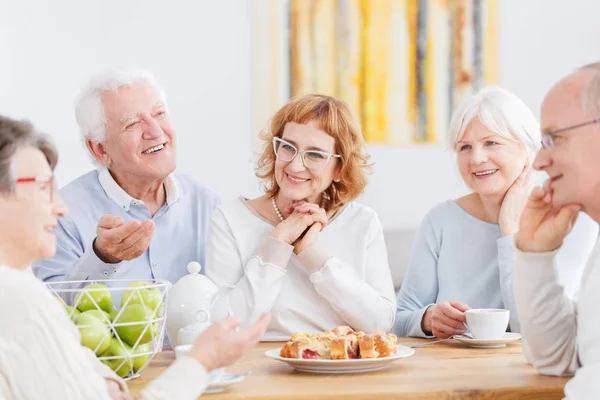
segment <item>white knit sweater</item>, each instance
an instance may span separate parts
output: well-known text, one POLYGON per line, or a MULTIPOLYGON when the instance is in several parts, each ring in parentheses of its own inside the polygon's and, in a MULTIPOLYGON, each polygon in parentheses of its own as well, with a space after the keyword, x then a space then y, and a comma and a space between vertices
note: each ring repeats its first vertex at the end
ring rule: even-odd
POLYGON ((271 311, 272 319, 264 340, 286 340, 292 333, 329 330, 339 325, 348 325, 355 329, 370 332, 377 330, 388 331, 393 323, 396 306, 394 289, 388 262, 382 227, 374 211, 363 205, 353 202, 345 206, 329 223, 319 235, 318 241, 296 256, 293 247, 268 236, 275 227, 251 208, 243 198, 215 209, 212 217, 207 247, 206 274, 219 286, 220 294, 213 312, 213 318, 231 315, 246 323, 256 321, 262 312, 271 311))

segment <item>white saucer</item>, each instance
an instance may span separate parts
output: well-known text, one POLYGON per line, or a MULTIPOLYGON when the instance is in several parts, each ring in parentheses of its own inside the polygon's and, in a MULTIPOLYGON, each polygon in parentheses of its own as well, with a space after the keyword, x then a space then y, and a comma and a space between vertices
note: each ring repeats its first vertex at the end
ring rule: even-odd
POLYGON ((226 387, 240 382, 244 380, 245 376, 242 374, 233 374, 225 372, 219 380, 215 382, 209 382, 207 389, 203 392, 206 394, 215 393, 219 393, 224 391, 226 387))
POLYGON ((462 335, 455 335, 453 338, 472 347, 481 348, 498 348, 505 347, 507 343, 513 342, 521 339, 522 335, 520 333, 516 333, 506 332, 502 338, 494 339, 474 339, 468 336, 462 335))

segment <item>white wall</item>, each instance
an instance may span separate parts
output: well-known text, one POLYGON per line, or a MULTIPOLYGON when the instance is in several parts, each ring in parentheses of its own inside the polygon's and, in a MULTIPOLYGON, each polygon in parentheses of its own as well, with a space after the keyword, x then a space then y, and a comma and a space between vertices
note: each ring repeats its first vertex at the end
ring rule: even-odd
MULTIPOLYGON (((166 1, 150 0, 62 0, 50 2, 43 0, 0 1, 0 113, 16 117, 29 117, 38 127, 54 135, 62 157, 56 176, 65 183, 93 167, 80 143, 72 110, 73 101, 79 88, 90 74, 111 65, 134 64, 152 70, 165 88, 179 136, 179 169, 207 183, 228 199, 241 193, 252 197, 259 192, 250 167, 256 132, 250 130, 250 104, 263 93, 250 91, 250 2, 229 0, 166 1)), ((600 2, 596 0, 503 0, 499 3, 499 60, 500 84, 518 93, 537 115, 543 94, 555 80, 580 64, 600 59, 600 25, 596 22, 600 11, 600 2)), ((458 196, 465 191, 456 171, 451 153, 443 148, 432 146, 403 148, 374 146, 369 149, 376 165, 363 201, 376 209, 386 228, 415 228, 430 207, 445 199, 458 196)))
POLYGON ((250 119, 248 11, 246 1, 127 0, 59 1, 31 0, 0 0, 0 113, 16 117, 28 117, 40 128, 54 136, 62 156, 57 172, 59 181, 64 184, 93 167, 81 144, 72 109, 77 92, 91 74, 113 65, 134 64, 152 71, 165 88, 178 135, 179 168, 205 182, 227 198, 241 192, 252 192, 255 186, 249 162, 252 138, 248 128, 250 119))

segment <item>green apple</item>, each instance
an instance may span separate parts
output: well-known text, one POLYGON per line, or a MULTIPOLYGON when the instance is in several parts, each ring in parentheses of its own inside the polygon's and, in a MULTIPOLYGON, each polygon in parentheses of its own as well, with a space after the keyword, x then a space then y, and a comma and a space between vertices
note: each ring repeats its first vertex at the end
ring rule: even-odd
POLYGON ((131 349, 126 343, 122 343, 116 338, 112 338, 108 347, 99 357, 119 357, 119 358, 107 360, 102 360, 102 362, 111 368, 115 373, 121 377, 127 376, 132 371, 132 362, 130 357, 131 349))
POLYGON ((157 287, 145 287, 150 285, 150 283, 143 281, 137 281, 130 284, 127 290, 124 291, 121 300, 121 307, 123 307, 129 299, 128 305, 138 304, 142 304, 150 308, 153 312, 158 311, 155 315, 159 315, 162 308, 162 293, 157 287))
POLYGON ((107 325, 101 320, 90 314, 82 313, 75 318, 75 322, 78 326, 81 338, 81 344, 84 346, 89 348, 96 353, 96 355, 102 354, 110 346, 111 336, 110 331, 107 325))
POLYGON ((114 310, 112 310, 109 314, 110 320, 112 323, 118 314, 120 310, 116 309, 114 310))
POLYGON ((109 313, 99 310, 95 309, 97 310, 89 310, 82 313, 80 314, 86 314, 91 315, 97 318, 106 324, 107 324, 111 321, 109 313))
POLYGON ((141 336, 139 344, 144 344, 149 342, 158 334, 158 324, 147 322, 152 320, 152 310, 145 306, 140 304, 133 304, 121 309, 121 314, 117 320, 113 321, 117 333, 122 340, 131 346, 133 346, 141 336), (119 326, 119 324, 126 323, 132 323, 137 321, 137 324, 119 326), (144 330, 148 325, 148 329, 144 330))
POLYGON ((80 292, 79 292, 75 298, 75 304, 77 304, 77 308, 82 312, 89 310, 97 309, 97 308, 89 297, 90 295, 104 312, 111 312, 113 308, 113 301, 112 296, 106 285, 97 283, 95 284, 91 284, 87 286, 80 292), (92 291, 86 289, 97 289, 92 291), (106 289, 104 290, 97 290, 99 289, 106 289))
POLYGON ((133 354, 132 359, 134 371, 137 372, 145 365, 149 358, 150 358, 151 354, 141 355, 137 354, 150 353, 152 349, 149 343, 146 344, 139 345, 133 350, 133 354))
POLYGON ((76 317, 82 313, 77 309, 71 306, 65 305, 64 308, 71 319, 73 321, 75 321, 76 317))

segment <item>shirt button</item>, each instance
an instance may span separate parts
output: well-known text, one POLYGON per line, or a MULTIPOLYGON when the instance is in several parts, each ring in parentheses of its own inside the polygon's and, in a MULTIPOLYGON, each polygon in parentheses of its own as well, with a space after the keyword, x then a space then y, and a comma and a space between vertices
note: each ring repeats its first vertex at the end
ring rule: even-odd
POLYGON ((158 268, 158 264, 154 263, 153 266, 154 268, 158 268))
POLYGON ((105 276, 109 275, 108 274, 108 271, 104 271, 103 274, 105 276))

